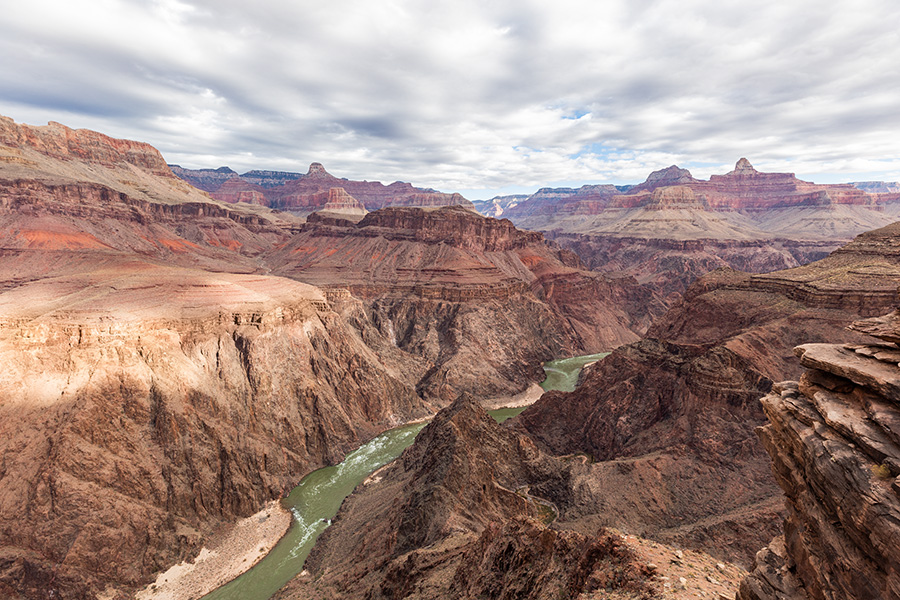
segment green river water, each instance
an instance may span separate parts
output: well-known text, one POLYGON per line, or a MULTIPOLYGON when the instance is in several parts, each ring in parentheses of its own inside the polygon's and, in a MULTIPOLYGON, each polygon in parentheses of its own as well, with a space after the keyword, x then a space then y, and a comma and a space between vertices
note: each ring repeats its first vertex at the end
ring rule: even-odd
MULTIPOLYGON (((305 477, 283 502, 293 513, 294 520, 288 532, 266 556, 250 570, 231 582, 204 596, 202 600, 266 600, 302 570, 303 564, 319 535, 330 523, 343 501, 369 474, 398 457, 413 441, 426 422, 388 430, 349 454, 341 464, 317 470, 305 477)), ((583 366, 607 355, 604 353, 550 361, 544 365, 546 380, 540 384, 546 390, 572 391, 583 366)), ((518 414, 525 407, 493 410, 489 412, 499 423, 518 414)))

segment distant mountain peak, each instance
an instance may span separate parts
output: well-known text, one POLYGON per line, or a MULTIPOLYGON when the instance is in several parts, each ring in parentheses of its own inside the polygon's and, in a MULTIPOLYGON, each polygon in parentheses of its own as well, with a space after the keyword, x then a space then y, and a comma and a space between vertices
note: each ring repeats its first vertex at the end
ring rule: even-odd
POLYGON ((314 162, 310 164, 306 177, 311 178, 331 177, 322 164, 317 162, 314 162))
POLYGON ((681 168, 676 165, 672 165, 666 168, 652 172, 648 177, 645 183, 654 183, 675 181, 686 182, 693 179, 692 175, 689 170, 681 168))
POLYGON ((629 191, 653 190, 660 187, 678 185, 682 185, 696 182, 689 170, 681 168, 676 165, 672 165, 666 168, 652 172, 643 183, 636 186, 629 191))
POLYGON ((758 174, 758 172, 751 164, 748 159, 741 157, 737 162, 735 168, 732 172, 732 174, 739 175, 749 175, 758 174))

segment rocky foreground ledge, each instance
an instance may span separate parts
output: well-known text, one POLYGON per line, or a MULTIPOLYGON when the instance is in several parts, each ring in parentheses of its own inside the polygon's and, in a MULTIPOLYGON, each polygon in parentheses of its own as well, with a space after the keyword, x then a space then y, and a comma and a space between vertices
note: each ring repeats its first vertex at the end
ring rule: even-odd
POLYGON ((762 402, 770 423, 758 431, 771 457, 776 478, 786 495, 787 516, 784 523, 784 533, 757 554, 755 569, 742 583, 737 600, 835 599, 900 599, 900 403, 900 310, 888 316, 853 323, 852 329, 878 337, 879 344, 807 344, 794 349, 806 371, 799 381, 778 383, 762 402))

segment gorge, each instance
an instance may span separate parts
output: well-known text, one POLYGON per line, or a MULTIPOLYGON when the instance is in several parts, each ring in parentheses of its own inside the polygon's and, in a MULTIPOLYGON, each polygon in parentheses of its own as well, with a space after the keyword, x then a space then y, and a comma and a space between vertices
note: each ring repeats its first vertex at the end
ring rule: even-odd
POLYGON ((208 542, 285 494, 314 469, 334 465, 387 429, 434 416, 413 445, 349 496, 300 575, 278 592, 278 598, 577 597, 646 598, 664 594, 735 593, 741 567, 753 570, 738 592, 740 599, 890 597, 898 593, 892 538, 896 516, 895 420, 896 314, 900 248, 895 199, 842 185, 820 186, 783 174, 759 173, 744 159, 730 173, 701 181, 677 166, 654 173, 640 186, 544 190, 508 209, 510 219, 479 216, 464 197, 424 188, 335 178, 316 162, 304 173, 173 170, 211 193, 180 180, 153 147, 55 124, 35 128, 0 117, 0 477, 0 595, 11 598, 129 598, 173 565, 195 559, 208 542), (576 387, 541 394, 542 364, 555 357, 611 353, 583 370, 576 387), (514 401, 531 406, 500 426, 484 410, 514 401), (652 548, 668 557, 664 566, 647 558, 652 548))

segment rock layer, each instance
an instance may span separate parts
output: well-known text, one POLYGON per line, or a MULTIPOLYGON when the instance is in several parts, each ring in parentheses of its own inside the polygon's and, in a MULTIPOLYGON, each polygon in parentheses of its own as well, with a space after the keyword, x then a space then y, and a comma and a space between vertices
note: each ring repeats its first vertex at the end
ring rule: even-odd
POLYGON ((463 390, 485 396, 505 396, 521 392, 530 382, 542 379, 541 362, 555 356, 593 353, 634 339, 650 320, 646 307, 657 300, 632 280, 607 278, 584 270, 575 256, 546 244, 540 234, 517 230, 509 221, 486 218, 459 206, 438 209, 388 208, 368 214, 358 223, 313 214, 301 234, 267 258, 274 273, 347 294, 346 315, 373 348, 401 350, 419 369, 416 386, 422 394, 449 402, 463 390))
POLYGON ((574 393, 548 393, 518 418, 520 427, 546 448, 558 454, 582 452, 599 461, 578 475, 584 483, 578 510, 563 516, 576 522, 616 525, 661 539, 699 547, 746 564, 773 529, 779 493, 752 429, 766 421, 756 399, 768 391, 773 382, 800 375, 800 365, 791 348, 803 342, 862 342, 862 335, 843 329, 852 319, 884 313, 895 303, 898 257, 895 225, 865 234, 824 260, 801 267, 764 275, 751 275, 724 268, 700 278, 666 314, 655 321, 642 341, 620 347, 589 370, 574 393))
POLYGON ((125 590, 143 583, 157 570, 189 557, 216 524, 255 512, 262 503, 289 490, 309 469, 338 461, 346 451, 390 425, 423 413, 414 390, 391 376, 335 315, 316 288, 273 277, 225 275, 145 266, 134 270, 47 279, 0 294, 2 374, 0 378, 0 480, 0 549, 0 586, 21 597, 36 598, 51 593, 85 598, 109 585, 125 590))
POLYGON ((709 181, 694 179, 688 171, 674 166, 652 173, 644 183, 623 191, 611 186, 586 186, 576 190, 558 190, 549 198, 542 190, 499 214, 521 227, 540 231, 578 254, 589 267, 605 272, 623 272, 650 286, 671 304, 694 278, 722 266, 759 273, 785 269, 820 259, 860 233, 894 222, 900 203, 885 196, 873 196, 849 185, 820 185, 799 180, 790 173, 760 173, 745 159, 741 159, 730 173, 712 176, 709 181))
POLYGON ((760 429, 760 437, 772 459, 774 474, 784 492, 787 511, 783 534, 757 555, 755 571, 740 585, 739 600, 798 599, 876 599, 900 597, 900 552, 895 541, 900 535, 900 442, 900 366, 900 349, 893 340, 900 337, 896 312, 888 318, 854 324, 855 329, 878 335, 889 343, 841 344, 804 344, 795 349, 802 365, 808 369, 798 382, 781 382, 762 401, 769 423, 760 429))
MULTIPOLYGON (((256 510, 267 500, 279 496, 312 468, 337 461, 348 450, 381 430, 446 406, 461 389, 496 397, 514 393, 542 375, 541 361, 585 347, 607 347, 645 327, 643 290, 634 282, 585 272, 577 258, 506 222, 484 219, 463 209, 407 209, 370 214, 360 225, 335 213, 315 215, 301 232, 301 219, 247 202, 222 203, 173 176, 152 147, 53 125, 35 129, 3 119, 0 158, 0 348, 5 371, 0 376, 0 596, 17 598, 127 596, 159 570, 192 556, 212 531, 256 510), (323 290, 268 274, 273 270, 327 287, 323 290)), ((534 529, 525 524, 501 534, 532 545, 534 529)), ((333 178, 316 166, 307 180, 331 185, 333 178)), ((431 191, 411 191, 407 202, 431 203, 431 191)))
POLYGON ((194 185, 209 192, 213 198, 226 202, 251 202, 304 215, 324 208, 330 189, 340 188, 363 204, 365 209, 371 211, 390 206, 449 206, 456 205, 473 206, 468 200, 456 193, 450 194, 416 187, 404 182, 396 182, 386 185, 376 181, 357 181, 334 177, 319 163, 312 163, 306 174, 265 171, 253 171, 240 175, 225 167, 215 170, 208 169, 194 170, 172 167, 175 174, 194 185))

